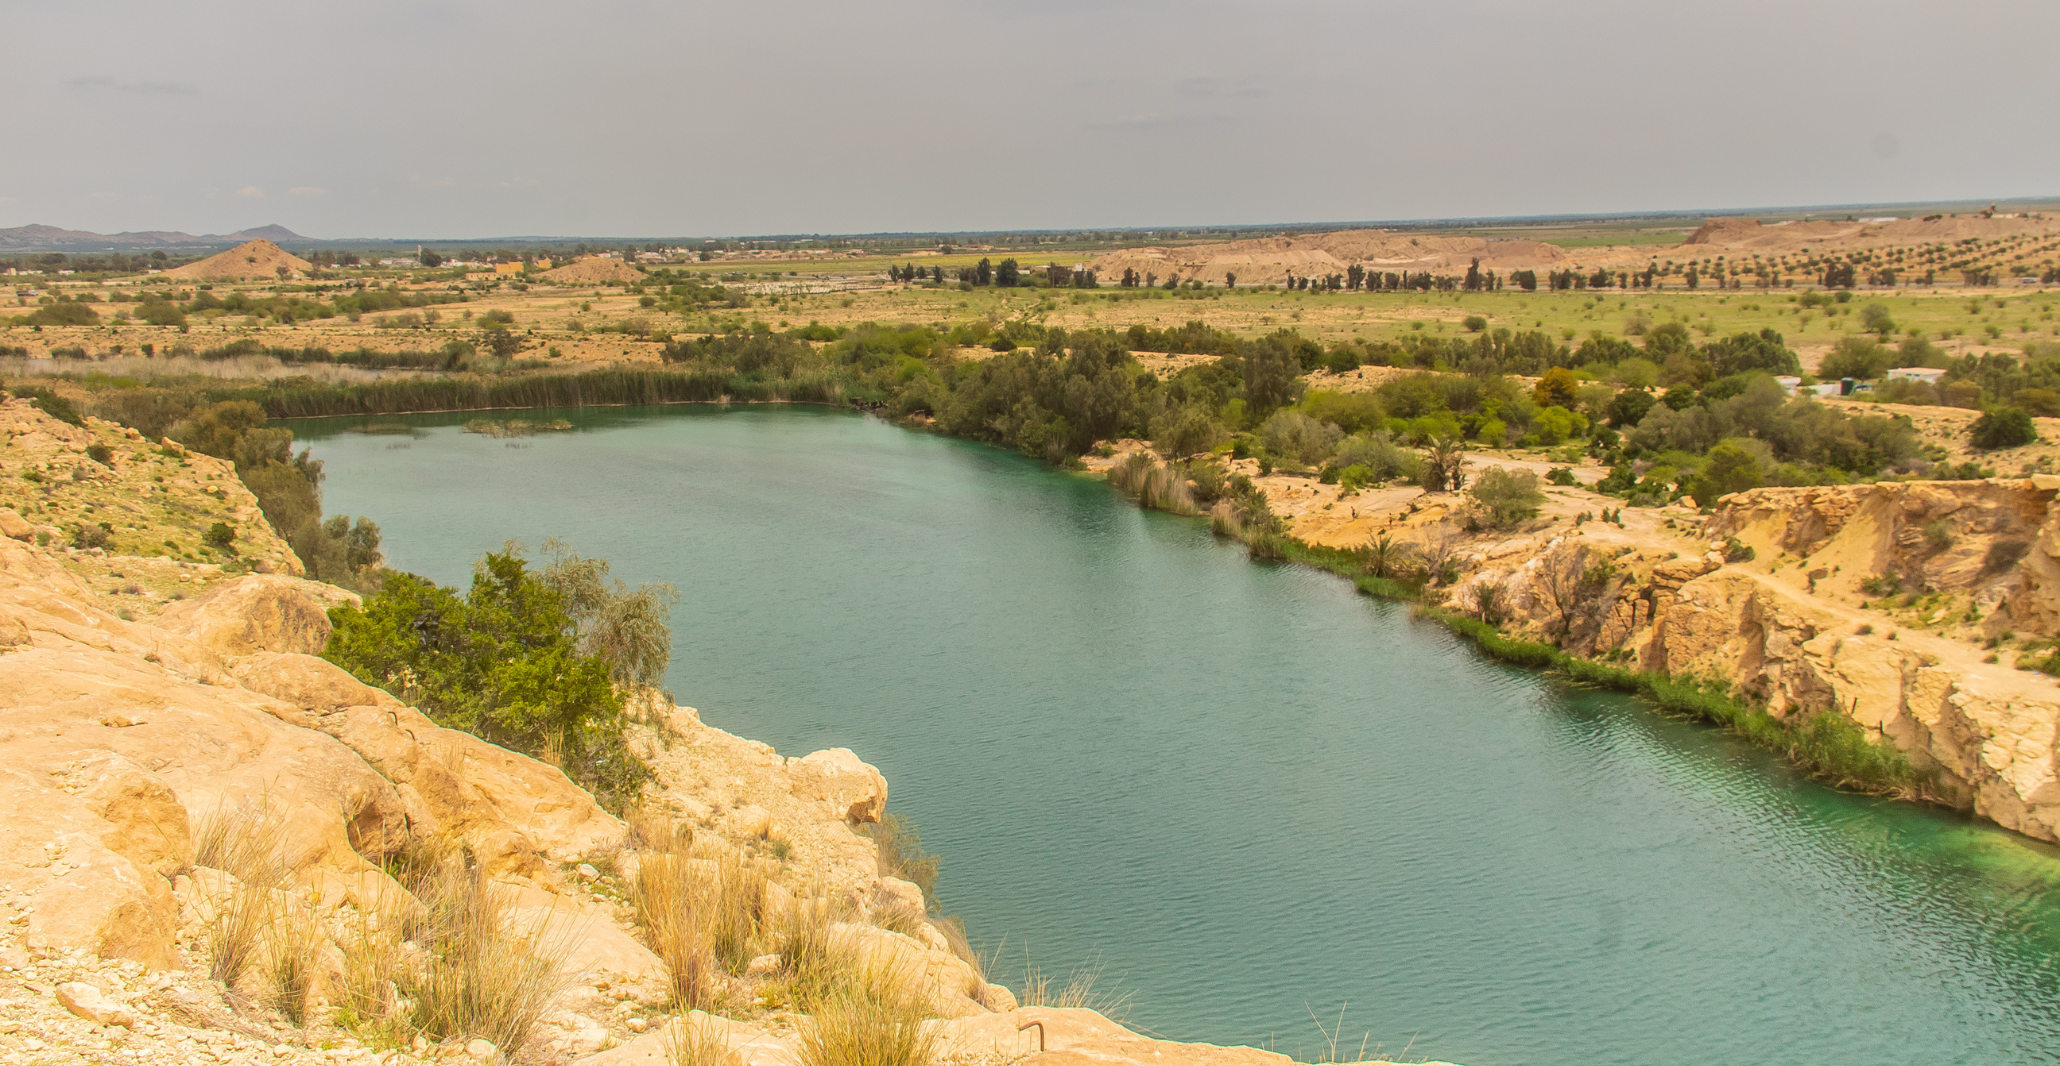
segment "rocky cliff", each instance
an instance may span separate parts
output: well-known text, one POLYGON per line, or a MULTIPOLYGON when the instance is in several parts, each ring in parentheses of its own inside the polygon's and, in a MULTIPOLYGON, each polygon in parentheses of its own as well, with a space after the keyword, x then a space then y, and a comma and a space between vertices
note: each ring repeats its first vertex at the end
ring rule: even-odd
MULTIPOLYGON (((634 744, 653 763, 659 782, 630 825, 610 814, 554 767, 453 731, 318 657, 330 630, 325 610, 352 594, 296 577, 223 463, 143 444, 105 422, 65 428, 16 401, 3 410, 15 427, 0 463, 0 799, 0 1062, 68 1064, 113 1056, 166 1063, 499 1060, 500 1049, 481 1041, 374 1046, 343 1010, 354 978, 343 945, 351 933, 423 908, 393 874, 431 848, 461 848, 508 927, 559 943, 556 980, 520 1061, 664 1062, 681 1024, 669 974, 628 891, 660 825, 691 835, 695 876, 732 868, 760 871, 766 922, 806 910, 835 915, 826 935, 858 946, 863 956, 917 976, 941 1053, 960 1063, 1031 1061, 1286 1066, 1273 1052, 1149 1040, 1089 1010, 1019 1005, 1008 989, 989 983, 949 926, 926 917, 920 888, 882 873, 876 844, 860 830, 885 811, 887 782, 842 748, 794 758, 704 725, 692 709, 646 702, 634 744), (282 1015, 247 978, 207 979, 224 917, 252 892, 304 910, 314 943, 307 1019, 282 1015), (212 562, 188 551, 156 552, 144 535, 99 548, 66 547, 66 526, 130 501, 85 493, 108 477, 125 477, 188 530, 210 506, 238 509, 247 555, 212 562), (285 878, 273 889, 238 883, 224 840, 260 840, 285 878), (91 462, 83 477, 23 479, 24 470, 63 472, 91 462), (84 454, 100 441, 121 442, 111 464, 84 454), (253 554, 279 573, 247 573, 253 554)), ((717 1020, 734 1063, 796 1064, 806 1020, 782 994, 771 957, 714 977, 727 1016, 717 1020)), ((266 927, 267 945, 284 939, 280 918, 266 927)))
MULTIPOLYGON (((1275 511, 1288 517, 1295 535, 1313 543, 1357 549, 1386 532, 1413 555, 1448 559, 1457 579, 1429 590, 1433 599, 1580 655, 1734 684, 1780 717, 1831 710, 1899 748, 1927 778, 1921 797, 1967 809, 2041 841, 2060 839, 2060 684, 2041 670, 2060 636, 2060 519, 2052 505, 2060 478, 2047 477, 1752 490, 1723 498, 1706 518, 1686 508, 1632 509, 1580 486, 1551 487, 1541 516, 1512 530, 1467 530, 1464 497, 1406 487, 1349 493, 1308 479, 1259 478, 1275 511)), ((1476 460, 1542 472, 1540 463, 1476 460)))

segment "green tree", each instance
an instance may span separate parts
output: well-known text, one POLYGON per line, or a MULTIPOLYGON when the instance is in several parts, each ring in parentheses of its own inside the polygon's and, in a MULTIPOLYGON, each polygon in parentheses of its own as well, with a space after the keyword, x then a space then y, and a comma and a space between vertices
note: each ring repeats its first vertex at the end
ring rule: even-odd
POLYGON ((1686 488, 1700 506, 1711 507, 1721 496, 1761 486, 1765 483, 1765 473, 1758 459, 1749 451, 1734 443, 1727 441, 1717 445, 1709 451, 1705 465, 1689 482, 1686 488))
POLYGON ((1606 409, 1609 422, 1620 429, 1634 426, 1645 417, 1657 401, 1651 392, 1645 389, 1626 389, 1618 392, 1612 397, 1606 409))
POLYGON ((1850 335, 1841 339, 1837 346, 1821 360, 1817 376, 1827 380, 1835 380, 1849 377, 1858 380, 1878 379, 1890 367, 1892 358, 1890 351, 1871 338, 1850 335))
POLYGON ((1971 429, 1972 442, 1978 448, 1989 450, 2016 447, 2032 443, 2040 438, 2030 415, 2020 407, 2002 406, 1990 409, 1977 419, 1971 429))
POLYGON ((1003 260, 995 269, 994 276, 994 283, 1000 287, 1014 287, 1018 285, 1021 277, 1020 267, 1014 257, 1003 260))
POLYGON ((1553 367, 1544 373, 1532 392, 1532 399, 1540 408, 1556 406, 1571 409, 1578 401, 1579 381, 1570 370, 1563 367, 1553 367))
POLYGON ((1739 333, 1706 346, 1703 353, 1719 378, 1754 370, 1779 375, 1799 375, 1802 369, 1799 359, 1794 352, 1786 348, 1782 335, 1770 328, 1764 328, 1757 333, 1739 333))
POLYGON ((604 658, 581 652, 579 627, 561 592, 536 576, 515 552, 490 553, 478 562, 470 591, 464 596, 413 574, 391 573, 379 593, 366 599, 362 609, 346 606, 330 611, 333 631, 323 656, 363 680, 423 709, 435 722, 554 763, 616 811, 634 799, 650 771, 627 747, 621 705, 604 658))
POLYGON ((1297 377, 1302 371, 1300 356, 1295 347, 1278 332, 1251 343, 1241 358, 1244 386, 1244 400, 1251 417, 1259 418, 1292 401, 1297 377))

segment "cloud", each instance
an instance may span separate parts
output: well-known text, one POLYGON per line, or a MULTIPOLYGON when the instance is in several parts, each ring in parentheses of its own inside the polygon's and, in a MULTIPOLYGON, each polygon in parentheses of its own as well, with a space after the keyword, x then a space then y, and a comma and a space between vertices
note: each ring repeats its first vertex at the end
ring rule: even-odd
POLYGON ((257 186, 251 185, 239 189, 236 194, 239 197, 247 199, 261 199, 265 197, 265 191, 257 186))
POLYGON ((289 189, 290 195, 304 198, 325 196, 329 193, 326 188, 307 186, 296 186, 289 189))

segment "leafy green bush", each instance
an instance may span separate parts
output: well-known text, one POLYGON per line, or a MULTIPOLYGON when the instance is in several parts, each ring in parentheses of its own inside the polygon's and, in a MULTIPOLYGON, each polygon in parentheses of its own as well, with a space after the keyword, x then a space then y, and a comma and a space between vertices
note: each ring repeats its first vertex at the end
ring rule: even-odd
POLYGON ((76 426, 83 426, 83 419, 75 405, 69 400, 44 388, 15 386, 13 391, 16 396, 31 399, 37 409, 58 420, 76 426))
POLYGON ((1526 471, 1512 471, 1498 467, 1491 467, 1481 472, 1466 491, 1482 524, 1497 528, 1507 527, 1536 516, 1545 501, 1537 475, 1526 471))
POLYGON ((2035 425, 2027 412, 2017 407, 2003 406, 1990 409, 1977 419, 1971 430, 1972 443, 1977 447, 1986 450, 2016 447, 2032 443, 2039 439, 2035 425))
POLYGON ((533 573, 516 551, 486 554, 477 567, 471 589, 464 596, 413 574, 389 573, 380 592, 366 599, 363 608, 339 607, 329 612, 334 629, 323 655, 364 681, 424 709, 436 722, 556 764, 608 806, 618 811, 636 796, 651 772, 627 747, 622 703, 611 680, 611 664, 605 657, 580 650, 580 628, 565 595, 533 573))

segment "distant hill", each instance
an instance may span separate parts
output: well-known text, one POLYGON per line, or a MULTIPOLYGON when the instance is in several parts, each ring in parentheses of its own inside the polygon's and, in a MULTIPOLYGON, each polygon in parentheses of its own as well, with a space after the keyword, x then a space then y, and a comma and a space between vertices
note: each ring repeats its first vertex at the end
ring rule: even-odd
POLYGON ((225 234, 194 235, 176 231, 149 231, 106 234, 64 229, 53 226, 32 224, 24 226, 0 229, 0 255, 39 252, 125 252, 216 247, 236 245, 259 239, 275 242, 310 243, 311 240, 276 224, 225 234))
POLYGON ((246 242, 233 249, 165 272, 164 277, 204 279, 269 279, 275 276, 296 276, 311 269, 311 264, 282 250, 272 241, 260 238, 246 242))

